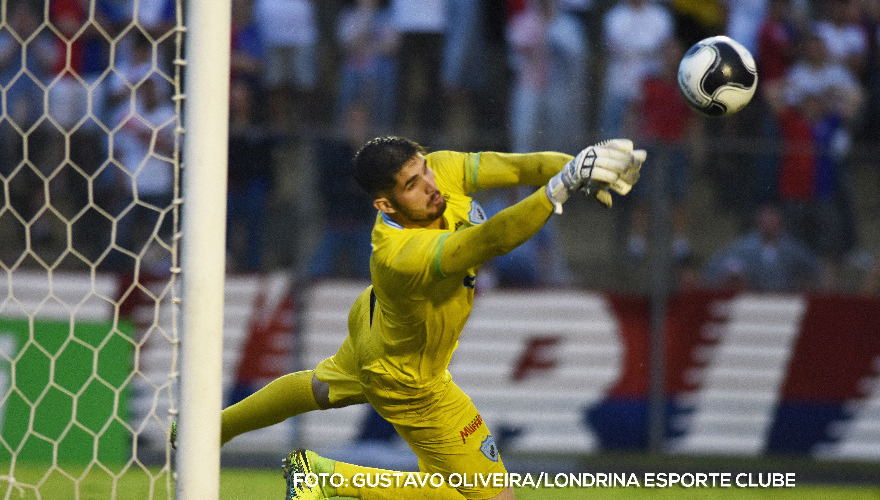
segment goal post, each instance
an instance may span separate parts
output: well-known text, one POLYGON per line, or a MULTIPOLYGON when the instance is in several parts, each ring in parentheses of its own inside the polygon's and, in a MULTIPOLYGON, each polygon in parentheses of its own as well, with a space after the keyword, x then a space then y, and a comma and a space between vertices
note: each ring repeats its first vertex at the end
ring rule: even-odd
POLYGON ((229 76, 230 58, 231 0, 187 0, 186 68, 184 81, 185 101, 184 113, 186 138, 184 144, 183 194, 184 198, 182 230, 185 240, 182 246, 182 268, 183 301, 182 308, 180 415, 177 467, 177 500, 215 499, 219 497, 221 387, 225 244, 229 76))

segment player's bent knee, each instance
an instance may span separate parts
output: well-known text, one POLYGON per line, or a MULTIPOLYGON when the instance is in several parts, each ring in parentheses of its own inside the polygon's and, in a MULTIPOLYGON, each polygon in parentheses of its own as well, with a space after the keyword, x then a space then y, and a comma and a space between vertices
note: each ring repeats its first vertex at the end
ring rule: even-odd
POLYGON ((313 395, 318 406, 322 410, 337 408, 341 408, 355 404, 365 403, 366 399, 362 396, 358 395, 346 397, 334 402, 330 398, 330 388, 329 384, 318 379, 316 375, 312 376, 312 389, 313 395))
POLYGON ((320 409, 324 410, 325 409, 334 408, 329 398, 329 393, 330 389, 328 384, 319 380, 316 375, 313 375, 312 380, 312 389, 315 400, 320 409))

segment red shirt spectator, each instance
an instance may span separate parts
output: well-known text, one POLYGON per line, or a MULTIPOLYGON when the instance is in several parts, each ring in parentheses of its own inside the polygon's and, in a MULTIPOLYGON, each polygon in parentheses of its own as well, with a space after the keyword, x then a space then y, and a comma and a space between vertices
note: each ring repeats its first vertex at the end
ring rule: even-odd
POLYGON ((683 140, 689 131, 694 114, 682 97, 676 80, 660 76, 649 76, 643 83, 643 100, 641 106, 642 119, 641 126, 641 138, 650 141, 656 140, 669 143, 675 143, 683 140))
POLYGON ((795 43, 795 33, 791 25, 787 21, 788 1, 775 0, 770 2, 769 13, 759 29, 758 39, 757 60, 758 72, 763 82, 777 81, 784 77, 792 63, 795 43))
POLYGON ((781 112, 779 120, 783 136, 784 149, 780 165, 778 190, 782 200, 808 200, 813 196, 815 181, 815 147, 809 118, 796 108, 788 107, 781 112))

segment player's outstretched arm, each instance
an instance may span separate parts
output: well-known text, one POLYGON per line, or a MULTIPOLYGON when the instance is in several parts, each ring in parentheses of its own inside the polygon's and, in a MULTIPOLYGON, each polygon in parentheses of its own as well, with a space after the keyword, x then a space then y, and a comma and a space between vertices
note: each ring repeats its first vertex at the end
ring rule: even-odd
POLYGON ((447 275, 463 272, 492 258, 509 252, 533 236, 546 222, 552 212, 561 213, 561 206, 574 191, 584 188, 593 190, 599 200, 610 206, 609 188, 621 194, 626 194, 637 180, 640 167, 645 158, 645 151, 633 151, 631 141, 624 139, 614 139, 585 149, 565 165, 562 170, 551 178, 546 186, 523 200, 503 210, 482 224, 450 234, 443 243, 440 258, 440 270, 447 275), (602 198, 607 196, 607 204, 602 198))
POLYGON ((561 171, 562 167, 573 158, 571 155, 555 152, 513 153, 483 152, 479 154, 477 188, 482 189, 497 188, 517 186, 539 186, 545 184, 552 177, 561 171))
POLYGON ((446 275, 457 274, 477 266, 494 257, 505 254, 523 243, 536 233, 546 222, 553 211, 553 207, 542 188, 531 195, 517 203, 503 210, 479 225, 451 233, 442 244, 440 259, 440 269, 446 275))

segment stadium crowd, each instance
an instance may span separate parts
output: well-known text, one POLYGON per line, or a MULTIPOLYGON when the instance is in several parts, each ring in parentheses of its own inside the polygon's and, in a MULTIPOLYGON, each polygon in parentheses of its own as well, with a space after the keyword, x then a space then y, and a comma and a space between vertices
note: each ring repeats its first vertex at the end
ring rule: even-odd
MULTIPOLYGON (((230 270, 261 270, 287 266, 309 276, 363 276, 367 238, 374 210, 346 175, 324 175, 347 171, 347 160, 365 139, 380 134, 404 134, 434 149, 577 152, 583 145, 622 135, 650 150, 645 176, 632 196, 615 200, 612 260, 623 254, 629 267, 648 266, 657 200, 669 202, 669 254, 679 272, 695 272, 697 286, 735 286, 758 290, 856 289, 871 280, 846 280, 847 268, 866 276, 880 247, 877 227, 868 217, 877 207, 880 130, 880 0, 232 0, 228 252, 230 270), (744 44, 756 57, 760 77, 757 97, 743 112, 728 119, 704 119, 688 109, 678 93, 675 74, 680 57, 694 41, 725 33, 744 44), (729 221, 734 231, 706 238, 706 219, 729 221), (867 190, 875 201, 867 208, 857 193, 867 190), (770 264, 778 272, 770 279, 760 271, 770 264), (790 250, 799 256, 775 265, 790 250)), ((6 234, 0 255, 5 262, 76 267, 98 263, 105 269, 128 269, 138 254, 157 271, 168 263, 176 120, 173 93, 177 13, 175 0, 9 0, 0 37, 0 76, 5 108, 0 124, 0 174, 7 186, 0 228, 6 234), (69 221, 72 252, 66 250, 69 221)), ((562 236, 575 221, 559 219, 530 244, 489 266, 490 284, 536 285, 592 283, 576 270, 562 236)), ((505 193, 506 199, 481 200, 496 210, 523 193, 505 193)))

